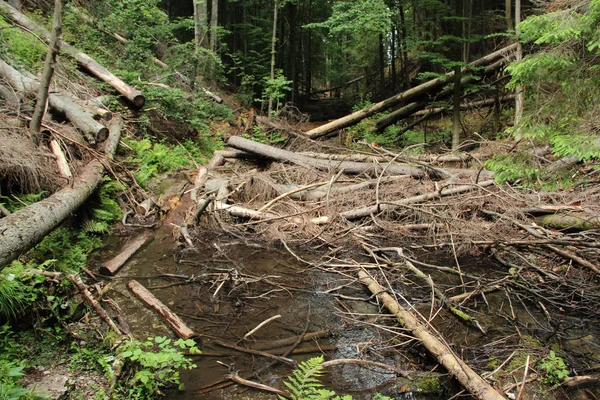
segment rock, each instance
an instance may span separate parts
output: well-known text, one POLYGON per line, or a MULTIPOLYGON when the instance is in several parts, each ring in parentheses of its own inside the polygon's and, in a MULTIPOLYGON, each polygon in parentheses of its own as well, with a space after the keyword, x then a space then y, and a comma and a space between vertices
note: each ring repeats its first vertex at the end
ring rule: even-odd
POLYGON ((27 388, 32 390, 35 395, 46 397, 55 400, 64 399, 69 389, 67 385, 68 380, 68 376, 60 374, 50 374, 42 376, 41 380, 31 383, 27 388))

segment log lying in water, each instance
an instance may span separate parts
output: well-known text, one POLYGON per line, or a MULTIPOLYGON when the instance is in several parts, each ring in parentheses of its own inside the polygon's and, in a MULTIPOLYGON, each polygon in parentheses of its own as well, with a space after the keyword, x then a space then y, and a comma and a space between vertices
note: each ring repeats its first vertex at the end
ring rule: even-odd
MULTIPOLYGON (((102 180, 105 168, 101 160, 92 160, 75 179, 72 184, 60 190, 53 195, 0 219, 0 268, 6 265, 37 244, 50 232, 59 225, 73 212, 87 200, 102 180)), ((120 139, 122 118, 114 118, 110 126, 110 134, 105 146, 105 152, 108 158, 112 158, 115 152, 120 139)))
POLYGON ((105 263, 99 270, 100 274, 108 276, 112 276, 116 274, 131 257, 149 241, 152 237, 152 232, 145 232, 137 237, 132 241, 116 256, 110 260, 105 263))
MULTIPOLYGON (((94 120, 93 116, 81 107, 67 95, 63 93, 53 93, 48 96, 48 102, 53 109, 59 112, 64 113, 68 120, 81 130, 83 134, 90 143, 101 142, 106 140, 108 136, 108 129, 100 123, 94 120)), ((18 92, 24 93, 27 92, 37 92, 39 84, 36 80, 19 72, 0 59, 0 75, 18 92)))
POLYGON ((374 173, 380 173, 385 169, 388 174, 393 175, 409 175, 416 178, 421 178, 425 177, 425 172, 420 168, 408 165, 392 164, 379 164, 363 163, 347 161, 338 161, 315 159, 292 152, 252 141, 239 136, 232 136, 228 142, 230 146, 250 153, 254 153, 263 157, 273 160, 290 163, 310 168, 314 168, 321 170, 343 171, 349 174, 374 173))
MULTIPOLYGON (((128 99, 135 107, 140 108, 145 104, 145 96, 138 90, 128 85, 86 54, 78 50, 74 47, 64 42, 61 45, 62 50, 76 60, 80 66, 99 79, 107 83, 128 99)), ((0 9, 6 12, 13 21, 22 27, 38 35, 47 42, 50 40, 50 33, 45 28, 40 26, 31 20, 4 1, 0 1, 0 9)))
POLYGON ((504 400, 506 399, 474 371, 463 361, 455 355, 453 351, 447 346, 423 324, 410 311, 405 309, 374 280, 369 274, 364 271, 359 271, 358 276, 361 283, 369 288, 377 297, 390 312, 394 314, 402 326, 411 331, 412 335, 421 341, 424 346, 437 360, 442 365, 475 397, 482 400, 504 400))
POLYGON ((185 340, 200 336, 191 329, 174 313, 143 286, 139 282, 132 280, 126 285, 134 294, 137 297, 158 314, 162 320, 172 328, 179 337, 185 340))

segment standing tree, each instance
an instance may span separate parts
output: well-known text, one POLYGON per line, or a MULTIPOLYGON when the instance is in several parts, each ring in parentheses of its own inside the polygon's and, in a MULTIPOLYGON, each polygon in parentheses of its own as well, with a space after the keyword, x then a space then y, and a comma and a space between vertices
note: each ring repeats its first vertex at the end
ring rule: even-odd
MULTIPOLYGON (((523 93, 523 89, 519 84, 516 89, 515 109, 514 124, 516 130, 515 135, 515 139, 519 141, 522 137, 522 134, 519 125, 523 112, 523 104, 524 98, 523 93)), ((521 29, 519 25, 521 21, 521 0, 515 0, 515 25, 517 41, 516 62, 520 61, 523 57, 522 50, 522 46, 520 41, 520 37, 521 29)))
POLYGON ((63 0, 55 0, 53 23, 51 38, 46 57, 37 99, 30 126, 30 132, 34 143, 39 146, 42 119, 46 108, 50 84, 53 76, 57 56, 60 50, 63 7, 63 0))
POLYGON ((212 0, 211 16, 210 23, 210 47, 215 54, 217 50, 217 38, 218 22, 219 4, 219 0, 212 0))
POLYGON ((194 22, 195 44, 195 51, 197 56, 199 52, 201 47, 206 47, 207 20, 207 7, 206 0, 193 0, 194 8, 194 22))
MULTIPOLYGON (((273 25, 271 45, 271 54, 270 75, 270 79, 272 83, 275 79, 276 59, 277 28, 278 11, 279 5, 279 0, 275 0, 274 3, 273 21, 273 25)), ((274 98, 274 94, 272 91, 269 95, 268 112, 269 119, 271 118, 273 109, 274 98)))

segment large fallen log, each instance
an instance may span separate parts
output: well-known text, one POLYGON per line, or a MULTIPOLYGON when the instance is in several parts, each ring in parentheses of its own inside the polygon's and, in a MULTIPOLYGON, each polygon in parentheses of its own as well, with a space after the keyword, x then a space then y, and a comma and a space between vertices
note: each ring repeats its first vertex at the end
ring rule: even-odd
POLYGON ((134 294, 137 297, 158 314, 164 322, 170 326, 180 338, 185 340, 200 336, 191 329, 175 314, 163 303, 159 300, 143 286, 139 282, 132 280, 128 282, 127 286, 134 294))
POLYGON ((314 168, 321 170, 343 171, 349 174, 374 173, 380 173, 384 170, 391 175, 409 175, 417 178, 421 178, 425 176, 425 172, 420 168, 408 165, 394 164, 385 164, 363 163, 347 161, 339 161, 315 159, 292 152, 256 142, 239 136, 232 136, 228 142, 230 146, 247 152, 256 154, 269 159, 282 162, 286 162, 310 168, 314 168))
POLYGON ((403 307, 390 295, 366 272, 361 270, 358 273, 359 281, 368 288, 398 320, 402 326, 411 331, 412 335, 421 341, 423 345, 437 360, 444 367, 475 397, 482 400, 505 400, 505 398, 472 369, 462 360, 437 336, 430 332, 426 325, 420 322, 414 314, 403 307))
MULTIPOLYGON (((53 195, 0 219, 0 268, 6 265, 37 244, 50 232, 59 225, 73 212, 87 200, 101 182, 105 168, 101 160, 92 160, 81 172, 70 185, 60 190, 53 195)), ((104 149, 107 158, 112 159, 120 139, 122 123, 122 118, 114 118, 110 126, 110 134, 104 149)))
MULTIPOLYGON (((103 125, 94 119, 91 113, 89 113, 81 107, 67 95, 63 93, 53 93, 48 96, 50 107, 59 112, 64 113, 68 120, 81 130, 85 138, 92 144, 106 140, 108 136, 108 129, 103 125)), ((40 83, 32 78, 21 73, 0 59, 0 75, 12 86, 14 90, 23 94, 27 92, 37 92, 40 83)))
POLYGON ((467 192, 490 186, 494 184, 494 180, 488 180, 478 184, 464 185, 460 185, 453 188, 444 188, 439 191, 431 192, 403 199, 398 201, 378 204, 367 206, 357 209, 345 211, 340 213, 340 216, 348 220, 358 219, 382 212, 386 211, 390 211, 403 206, 414 204, 434 199, 467 192))
MULTIPOLYGON (((410 103, 377 120, 376 123, 376 129, 380 131, 400 120, 414 114, 417 111, 422 109, 427 106, 428 102, 426 101, 419 102, 410 103)), ((488 66, 483 70, 482 74, 485 75, 497 70, 503 65, 505 64, 506 60, 502 59, 488 66)), ((441 91, 435 96, 436 100, 440 100, 453 94, 453 85, 451 85, 441 91)), ((461 79, 461 87, 466 84, 469 83, 475 79, 475 75, 469 75, 461 79)))
MULTIPOLYGON (((453 78, 455 72, 449 72, 444 77, 431 80, 380 102, 341 118, 311 130, 306 133, 312 140, 346 127, 351 126, 372 115, 383 111, 403 101, 409 100, 429 92, 446 84, 453 78)), ((470 64, 469 68, 485 65, 495 60, 516 49, 518 45, 512 44, 475 61, 470 64)))
MULTIPOLYGON (((63 42, 61 46, 62 50, 77 61, 80 66, 99 79, 107 83, 128 99, 135 107, 140 108, 144 106, 146 100, 144 95, 138 90, 125 83, 85 53, 81 52, 74 47, 68 44, 63 42)), ((51 35, 45 28, 40 26, 4 1, 0 0, 0 9, 18 25, 34 33, 39 36, 49 43, 51 35)))

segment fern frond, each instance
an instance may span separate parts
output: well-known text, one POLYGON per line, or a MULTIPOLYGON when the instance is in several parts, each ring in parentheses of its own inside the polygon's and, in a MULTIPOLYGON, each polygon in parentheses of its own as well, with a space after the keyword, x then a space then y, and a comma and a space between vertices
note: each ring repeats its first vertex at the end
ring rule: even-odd
MULTIPOLYGON (((317 399, 330 398, 328 397, 323 397, 323 393, 327 392, 333 394, 333 392, 323 391, 323 386, 318 378, 323 375, 323 368, 322 364, 324 360, 322 356, 314 357, 299 364, 297 369, 288 377, 284 384, 289 390, 290 397, 294 400, 317 399)), ((284 399, 280 395, 279 399, 284 399)))

